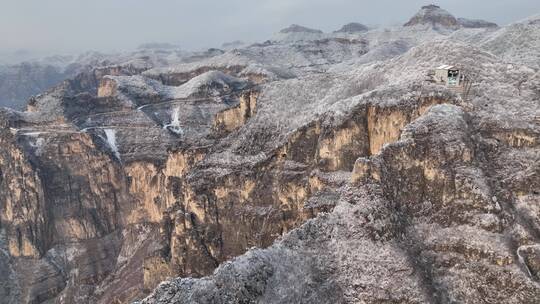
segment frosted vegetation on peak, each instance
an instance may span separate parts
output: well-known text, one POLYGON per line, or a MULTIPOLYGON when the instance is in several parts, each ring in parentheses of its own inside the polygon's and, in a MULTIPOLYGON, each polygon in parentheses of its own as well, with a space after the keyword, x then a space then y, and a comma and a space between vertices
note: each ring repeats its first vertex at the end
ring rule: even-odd
POLYGON ((486 49, 505 60, 522 63, 526 63, 535 67, 540 68, 540 60, 539 56, 540 50, 540 15, 533 17, 511 24, 496 31, 486 36, 480 43, 481 47, 486 49))
POLYGON ((144 97, 150 97, 164 99, 186 99, 192 97, 196 97, 203 94, 218 95, 219 92, 241 89, 247 86, 247 81, 231 76, 219 71, 209 71, 193 78, 184 84, 179 86, 167 86, 156 80, 139 75, 131 76, 107 76, 107 78, 114 80, 117 84, 119 90, 129 96, 144 97))
POLYGON ((365 32, 369 30, 369 28, 362 24, 353 22, 351 23, 345 24, 342 28, 334 32, 338 33, 342 32, 343 33, 352 33, 365 32))
POLYGON ((284 29, 281 30, 280 33, 295 33, 299 32, 310 33, 318 33, 322 34, 323 32, 320 30, 313 29, 302 26, 295 24, 293 24, 288 27, 284 29))

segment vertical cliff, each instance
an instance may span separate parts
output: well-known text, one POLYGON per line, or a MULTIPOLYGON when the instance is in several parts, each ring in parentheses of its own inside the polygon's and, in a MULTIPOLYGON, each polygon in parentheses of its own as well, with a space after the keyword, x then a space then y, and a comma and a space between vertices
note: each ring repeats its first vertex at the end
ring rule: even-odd
POLYGON ((0 136, 0 144, 3 148, 0 152, 0 187, 2 195, 2 211, 0 219, 0 224, 5 233, 9 255, 16 257, 25 257, 38 258, 45 252, 52 241, 52 237, 48 215, 49 211, 40 177, 21 148, 14 144, 14 136, 6 129, 2 129, 0 136))

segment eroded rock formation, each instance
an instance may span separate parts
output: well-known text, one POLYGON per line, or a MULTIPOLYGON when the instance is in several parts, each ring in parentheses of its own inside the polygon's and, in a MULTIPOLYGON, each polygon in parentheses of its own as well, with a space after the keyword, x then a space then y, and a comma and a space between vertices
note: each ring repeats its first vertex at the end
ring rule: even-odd
MULTIPOLYGON (((420 27, 416 38, 407 27, 389 33, 378 30, 325 36, 320 32, 294 27, 282 39, 222 52, 213 51, 165 68, 148 59, 95 67, 32 99, 26 112, 0 111, 0 272, 0 303, 127 303, 137 300, 147 303, 518 303, 536 303, 540 295, 538 282, 540 269, 539 168, 539 73, 530 63, 531 53, 524 57, 505 53, 512 65, 491 53, 493 29, 481 32, 464 28, 453 34, 420 27), (460 66, 475 79, 467 96, 446 86, 425 82, 427 72, 443 63, 460 66)), ((429 19, 422 20, 454 28, 456 19, 429 19)), ((534 33, 536 23, 519 25, 534 33)))

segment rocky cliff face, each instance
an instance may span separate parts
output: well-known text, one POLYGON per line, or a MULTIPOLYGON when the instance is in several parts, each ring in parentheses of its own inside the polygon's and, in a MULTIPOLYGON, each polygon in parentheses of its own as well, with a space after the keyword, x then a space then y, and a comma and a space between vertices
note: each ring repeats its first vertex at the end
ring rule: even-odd
POLYGON ((428 5, 422 7, 420 11, 407 22, 404 26, 426 25, 430 25, 436 28, 441 27, 443 28, 456 29, 459 27, 459 23, 457 19, 448 12, 438 6, 434 5, 428 5))
POLYGON ((512 204, 499 196, 499 185, 492 183, 498 171, 489 165, 495 159, 485 159, 485 149, 472 138, 477 137, 473 119, 459 107, 448 105, 439 105, 432 108, 423 116, 407 126, 399 140, 387 146, 375 157, 358 159, 351 181, 338 188, 337 205, 333 212, 322 215, 290 233, 268 249, 251 251, 247 254, 219 267, 212 276, 201 280, 191 279, 177 279, 163 283, 144 303, 312 303, 359 302, 375 303, 386 302, 409 303, 459 302, 470 303, 485 301, 496 303, 534 303, 539 295, 535 274, 534 258, 527 260, 524 256, 533 257, 538 247, 530 238, 529 220, 512 216, 512 204))
POLYGON ((25 113, 2 109, 0 123, 0 266, 0 303, 127 303, 139 300, 144 303, 415 303, 535 303, 540 294, 539 279, 538 159, 540 78, 536 67, 517 57, 511 64, 482 48, 494 32, 463 29, 451 35, 430 29, 401 28, 387 32, 378 30, 325 36, 314 32, 284 39, 205 55, 163 68, 148 60, 95 67, 34 98, 25 113), (466 67, 467 74, 474 75, 474 85, 467 94, 425 81, 428 71, 445 63, 466 67))

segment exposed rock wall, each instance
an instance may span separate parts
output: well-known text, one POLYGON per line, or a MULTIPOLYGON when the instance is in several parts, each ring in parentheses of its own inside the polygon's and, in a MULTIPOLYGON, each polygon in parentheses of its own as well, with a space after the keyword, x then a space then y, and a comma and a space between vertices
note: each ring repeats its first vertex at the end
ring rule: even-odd
POLYGON ((282 157, 295 161, 317 165, 323 170, 332 171, 344 170, 352 171, 355 162, 358 157, 374 155, 378 154, 384 145, 397 141, 406 125, 421 115, 432 105, 449 102, 456 103, 455 101, 439 97, 421 97, 411 104, 403 102, 395 104, 383 105, 368 103, 360 105, 350 114, 346 118, 336 121, 331 118, 315 122, 307 126, 290 136, 289 142, 284 146, 278 154, 282 157))
POLYGON ((255 115, 258 95, 259 93, 255 91, 251 91, 240 96, 239 101, 239 105, 231 109, 225 110, 217 114, 214 120, 214 129, 219 133, 226 133, 231 132, 239 128, 245 124, 249 118, 255 115))
POLYGON ((0 228, 5 230, 8 250, 11 256, 38 258, 45 252, 51 237, 48 225, 48 213, 47 206, 40 176, 31 165, 23 150, 13 144, 13 136, 4 128, 0 134, 0 144, 2 148, 0 152, 0 184, 1 200, 0 228))
POLYGON ((371 106, 368 108, 367 121, 368 136, 370 145, 370 154, 375 155, 379 153, 384 145, 398 140, 404 127, 413 120, 425 113, 425 112, 430 106, 442 103, 448 102, 448 100, 435 97, 423 97, 417 104, 407 107, 399 106, 401 105, 387 107, 371 106))
MULTIPOLYGON (((167 205, 175 211, 170 214, 171 232, 170 249, 171 267, 180 271, 182 276, 208 274, 220 263, 244 252, 252 246, 267 247, 279 236, 296 227, 317 213, 317 209, 313 210, 304 206, 311 197, 326 190, 325 181, 315 177, 321 174, 318 170, 330 172, 340 171, 351 172, 358 157, 371 155, 384 145, 398 139, 404 126, 426 110, 429 106, 447 101, 441 98, 421 97, 416 103, 385 107, 362 104, 349 116, 331 124, 329 118, 314 122, 294 132, 284 146, 275 150, 272 158, 246 170, 231 168, 229 173, 215 176, 211 167, 195 167, 198 173, 179 182, 180 196, 167 198, 171 202, 176 200, 177 205, 167 205)), ((162 188, 152 186, 146 191, 138 191, 150 195, 167 192, 149 190, 162 188)), ((143 184, 154 178, 151 173, 143 184)))
POLYGON ((163 219, 163 213, 172 208, 178 203, 178 198, 181 197, 181 180, 190 169, 199 161, 204 157, 204 150, 190 150, 188 151, 178 151, 170 153, 164 165, 161 166, 150 162, 134 162, 126 165, 125 170, 129 183, 129 191, 133 196, 137 205, 129 214, 126 222, 130 224, 143 222, 160 223, 163 219))
POLYGON ((101 78, 97 91, 97 96, 100 97, 108 97, 115 96, 117 93, 118 88, 116 83, 113 79, 109 78, 103 78, 102 80, 101 78))
MULTIPOLYGON (((404 303, 443 303, 455 301, 466 303, 488 302, 497 303, 534 303, 540 295, 535 279, 538 272, 538 244, 526 217, 509 217, 513 211, 492 181, 499 173, 492 165, 498 158, 485 158, 485 147, 478 146, 478 130, 470 116, 457 106, 439 105, 432 108, 424 115, 405 127, 399 141, 385 146, 377 156, 357 161, 355 172, 378 172, 355 179, 356 184, 339 187, 338 207, 329 214, 322 215, 289 234, 266 250, 254 250, 218 268, 214 274, 201 280, 177 278, 163 283, 144 303, 215 303, 275 301, 279 303, 333 303, 337 300, 346 303, 366 302, 371 303, 391 302, 404 303)), ((528 192, 527 197, 534 200, 533 192, 528 192)))
POLYGON ((112 271, 118 247, 111 237, 121 224, 121 211, 129 208, 130 200, 125 187, 125 182, 117 165, 110 161, 110 156, 99 151, 88 134, 68 132, 59 137, 43 137, 31 139, 23 149, 13 145, 13 137, 2 133, 2 151, 0 165, 2 172, 2 194, 2 211, 1 227, 7 240, 7 250, 13 259, 12 266, 16 271, 20 290, 19 300, 30 303, 41 302, 57 297, 62 290, 70 294, 70 285, 95 285, 112 271), (71 275, 73 280, 69 285, 66 281, 71 275), (76 269, 75 273, 69 274, 72 269, 76 269))
MULTIPOLYGON (((278 238, 299 226, 322 211, 331 211, 340 193, 336 192, 350 177, 358 158, 377 155, 382 147, 397 140, 405 126, 433 105, 450 101, 442 97, 421 97, 415 100, 381 103, 361 103, 345 116, 325 115, 289 134, 287 141, 268 155, 246 167, 213 163, 206 160, 207 148, 170 150, 164 163, 141 160, 120 163, 112 153, 103 138, 93 137, 85 133, 72 132, 43 138, 48 144, 29 141, 26 153, 32 156, 30 160, 51 183, 44 186, 45 202, 52 204, 46 217, 54 234, 42 250, 46 251, 67 242, 75 242, 75 249, 58 249, 61 253, 74 250, 77 254, 46 276, 46 285, 38 285, 37 281, 25 283, 35 287, 36 292, 27 294, 28 299, 53 298, 59 294, 66 299, 74 299, 84 294, 87 299, 124 302, 152 289, 161 281, 174 276, 201 276, 210 274, 219 264, 244 253, 251 247, 268 247, 278 238), (146 227, 144 235, 150 239, 140 240, 129 237, 138 227, 146 227), (127 284, 113 279, 110 274, 123 274, 133 283, 127 288, 121 288, 127 284), (107 285, 99 285, 100 279, 107 279, 107 285), (81 284, 90 286, 83 292, 80 288, 81 284), (101 253, 94 257, 90 254, 93 250, 101 253), (82 268, 77 263, 89 266, 82 268)), ((217 113, 214 119, 214 136, 221 139, 242 129, 256 112, 258 92, 252 91, 242 95, 237 107, 217 113)), ((35 261, 35 267, 55 268, 57 257, 51 257, 50 262, 35 261)), ((428 175, 435 179, 437 171, 432 169, 428 175)), ((359 184, 361 178, 353 176, 359 184)))
POLYGON ((72 240, 85 240, 105 236, 120 227, 122 220, 121 213, 123 209, 129 209, 131 201, 127 192, 124 176, 118 164, 111 161, 111 155, 101 152, 89 135, 84 133, 68 133, 64 135, 46 138, 47 144, 37 148, 34 161, 36 166, 40 168, 41 177, 48 181, 44 186, 45 199, 48 205, 49 219, 55 232, 51 243, 66 242, 72 240))
POLYGON ((182 196, 177 211, 170 217, 175 226, 171 238, 171 260, 180 268, 182 275, 202 275, 211 272, 219 263, 243 252, 253 246, 269 246, 273 240, 284 232, 298 225, 301 221, 302 204, 307 197, 307 180, 301 177, 304 171, 281 171, 273 165, 264 165, 264 168, 255 168, 250 172, 237 172, 215 179, 208 180, 204 177, 197 178, 182 185, 182 196))

